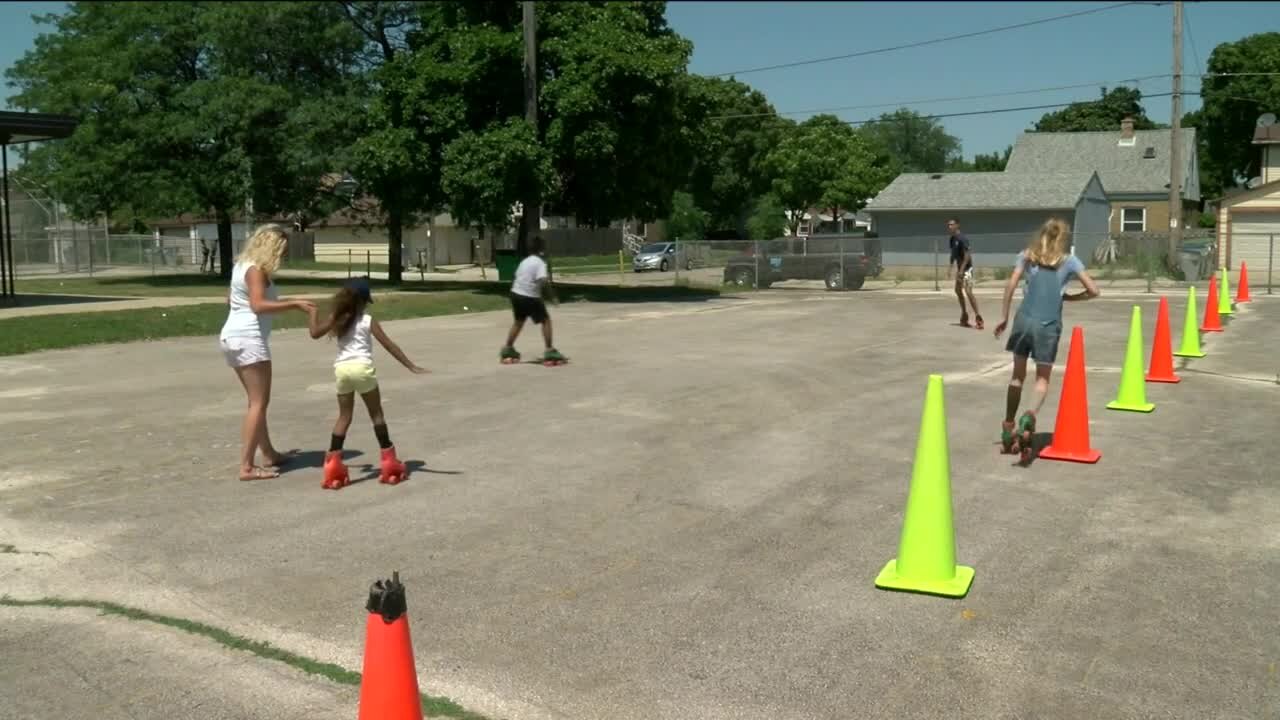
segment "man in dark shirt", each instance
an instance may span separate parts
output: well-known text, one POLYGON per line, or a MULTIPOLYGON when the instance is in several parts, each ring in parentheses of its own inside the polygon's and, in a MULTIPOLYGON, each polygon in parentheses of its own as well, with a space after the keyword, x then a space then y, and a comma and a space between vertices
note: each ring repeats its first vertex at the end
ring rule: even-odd
POLYGON ((966 295, 970 305, 972 305, 975 318, 974 326, 980 330, 984 328, 984 322, 979 310, 973 291, 973 262, 968 238, 962 233, 957 219, 951 218, 947 223, 950 251, 950 260, 948 266, 948 280, 950 276, 952 265, 956 267, 955 290, 962 312, 960 325, 969 328, 969 317, 965 301, 966 295))

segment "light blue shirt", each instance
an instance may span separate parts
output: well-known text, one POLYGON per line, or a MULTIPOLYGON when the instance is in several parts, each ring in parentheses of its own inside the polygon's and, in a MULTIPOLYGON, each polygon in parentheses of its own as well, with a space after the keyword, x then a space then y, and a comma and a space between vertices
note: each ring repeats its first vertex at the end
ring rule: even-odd
POLYGON ((1018 313, 1030 319, 1043 323, 1061 322, 1063 297, 1063 292, 1073 277, 1083 273, 1085 269, 1083 263, 1073 255, 1067 255, 1057 267, 1045 267, 1029 262, 1024 253, 1019 253, 1015 266, 1021 270, 1026 283, 1023 301, 1019 307, 1018 313))

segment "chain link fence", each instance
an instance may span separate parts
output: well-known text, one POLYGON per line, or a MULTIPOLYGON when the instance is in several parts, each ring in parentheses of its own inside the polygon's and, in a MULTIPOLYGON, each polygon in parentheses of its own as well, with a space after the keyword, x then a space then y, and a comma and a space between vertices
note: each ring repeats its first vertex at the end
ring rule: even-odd
MULTIPOLYGON (((940 290, 948 288, 955 272, 946 235, 903 237, 820 234, 806 237, 787 237, 764 241, 738 240, 705 240, 650 242, 609 255, 564 257, 551 253, 552 273, 566 281, 629 286, 644 285, 682 285, 725 286, 738 290, 790 287, 836 290, 905 286, 940 290)), ((1187 233, 1177 254, 1170 261, 1168 233, 1074 235, 1071 251, 1081 259, 1094 277, 1102 281, 1125 281, 1153 291, 1156 284, 1202 281, 1220 265, 1219 249, 1211 233, 1187 233)), ((974 283, 979 286, 1003 284, 1011 274, 1018 253, 1027 248, 1028 233, 969 233, 974 283)), ((1266 268, 1268 263, 1250 260, 1250 267, 1266 268)))

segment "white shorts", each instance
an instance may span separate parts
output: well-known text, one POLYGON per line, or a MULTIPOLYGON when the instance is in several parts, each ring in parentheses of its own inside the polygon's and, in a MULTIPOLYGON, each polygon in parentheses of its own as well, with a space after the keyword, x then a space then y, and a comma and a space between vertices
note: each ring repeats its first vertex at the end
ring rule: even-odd
POLYGON ((220 348, 228 365, 233 368, 245 367, 257 363, 270 361, 271 357, 268 344, 263 338, 244 337, 221 338, 219 344, 220 348))
POLYGON ((966 270, 957 277, 957 285, 965 288, 972 289, 974 286, 973 268, 971 267, 966 270))

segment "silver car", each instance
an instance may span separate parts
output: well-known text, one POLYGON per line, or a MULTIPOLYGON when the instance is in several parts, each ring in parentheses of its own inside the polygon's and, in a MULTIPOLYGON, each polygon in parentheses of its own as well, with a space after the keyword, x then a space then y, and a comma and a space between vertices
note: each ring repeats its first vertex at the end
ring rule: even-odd
POLYGON ((633 270, 638 273, 648 270, 656 270, 665 272, 674 267, 676 260, 676 247, 674 242, 649 243, 641 247, 633 259, 633 270))

